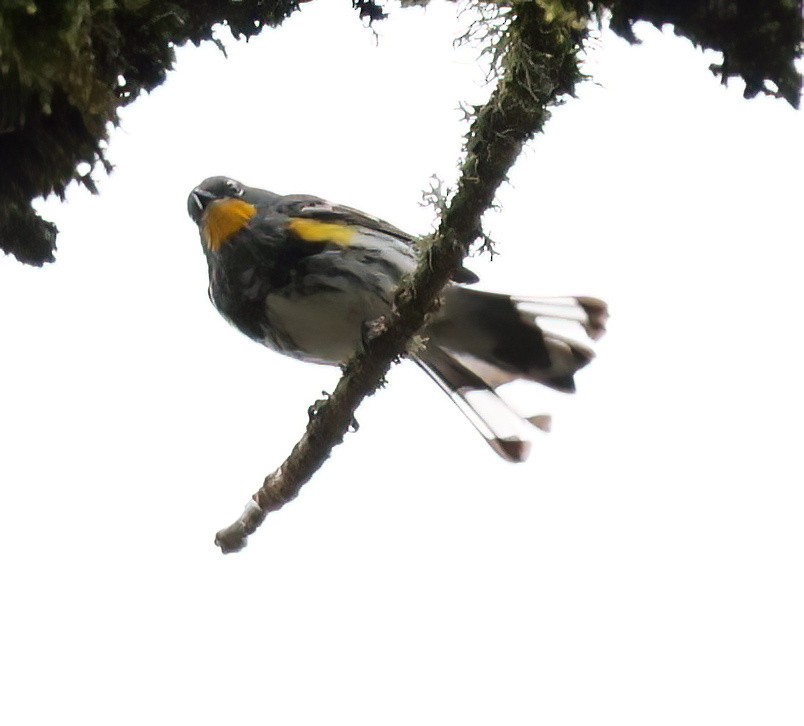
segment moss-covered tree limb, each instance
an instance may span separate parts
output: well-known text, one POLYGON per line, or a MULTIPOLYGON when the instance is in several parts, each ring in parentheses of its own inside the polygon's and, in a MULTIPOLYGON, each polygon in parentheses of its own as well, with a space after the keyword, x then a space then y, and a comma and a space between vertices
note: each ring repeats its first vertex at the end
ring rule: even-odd
MULTIPOLYGON (((761 93, 785 99, 795 108, 799 106, 802 90, 802 75, 796 68, 796 60, 801 58, 804 17, 801 0, 588 0, 579 0, 575 6, 593 6, 599 16, 608 16, 612 30, 632 43, 640 42, 633 26, 642 21, 648 22, 659 28, 669 24, 676 34, 687 38, 699 47, 723 53, 723 62, 709 67, 726 84, 730 78, 742 78, 746 85, 744 96, 750 99, 761 93)), ((568 4, 566 0, 533 0, 549 12, 568 4)), ((429 4, 430 0, 399 0, 405 6, 423 6, 429 4)))
POLYGON ((577 64, 587 23, 572 11, 552 16, 535 2, 513 2, 497 39, 499 80, 488 102, 476 110, 467 140, 460 178, 454 195, 444 207, 439 227, 429 241, 415 274, 399 287, 392 312, 375 326, 363 349, 349 363, 333 394, 314 409, 304 435, 281 466, 269 475, 237 521, 217 534, 216 542, 224 552, 238 551, 267 515, 293 499, 341 441, 353 422, 355 411, 363 398, 375 392, 381 386, 390 365, 404 354, 409 342, 438 304, 440 292, 458 268, 472 243, 481 235, 481 219, 526 141, 542 128, 549 115, 548 107, 562 95, 571 94, 581 75, 577 64))

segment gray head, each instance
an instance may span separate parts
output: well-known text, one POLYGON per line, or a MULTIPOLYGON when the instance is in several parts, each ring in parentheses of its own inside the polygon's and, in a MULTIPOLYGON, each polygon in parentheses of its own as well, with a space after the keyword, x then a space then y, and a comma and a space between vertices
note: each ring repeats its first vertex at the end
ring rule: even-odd
POLYGON ((189 215, 196 224, 200 223, 205 209, 213 201, 226 199, 239 198, 257 207, 275 202, 280 196, 268 191, 253 187, 249 187, 229 177, 223 176, 214 176, 206 179, 193 189, 188 197, 187 206, 189 215))

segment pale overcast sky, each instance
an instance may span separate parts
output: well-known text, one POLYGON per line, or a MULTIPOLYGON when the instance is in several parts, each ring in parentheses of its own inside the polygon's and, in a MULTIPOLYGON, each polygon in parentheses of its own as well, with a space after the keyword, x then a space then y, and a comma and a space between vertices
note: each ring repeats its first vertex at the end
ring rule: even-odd
POLYGON ((192 723, 520 725, 801 724, 804 639, 801 284, 802 117, 780 100, 743 100, 738 81, 723 89, 707 69, 711 58, 669 33, 640 28, 645 44, 634 48, 606 32, 591 42, 587 82, 524 153, 486 222, 502 254, 470 261, 488 288, 526 294, 592 294, 610 301, 612 317, 595 362, 579 375, 576 397, 537 396, 555 415, 553 434, 537 437, 529 463, 515 467, 496 458, 444 396, 410 363, 393 369, 389 386, 359 409, 360 426, 291 505, 272 515, 241 554, 223 557, 211 542, 301 435, 308 405, 336 383, 338 371, 283 359, 228 328, 206 299, 206 265, 184 203, 191 188, 208 175, 224 174, 280 192, 310 192, 372 212, 416 233, 429 231, 433 212, 417 205, 431 175, 453 181, 464 129, 458 103, 482 101, 488 91, 474 49, 451 45, 463 25, 451 4, 436 2, 426 11, 397 9, 372 35, 344 1, 308 3, 283 26, 246 43, 227 42, 228 61, 212 46, 181 48, 176 69, 163 86, 126 109, 107 151, 117 170, 99 183, 99 197, 72 188, 67 202, 40 205, 61 229, 57 264, 37 270, 0 258, 2 369, 0 432, 2 599, 0 623, 0 722, 18 726, 76 722, 88 726, 192 723))

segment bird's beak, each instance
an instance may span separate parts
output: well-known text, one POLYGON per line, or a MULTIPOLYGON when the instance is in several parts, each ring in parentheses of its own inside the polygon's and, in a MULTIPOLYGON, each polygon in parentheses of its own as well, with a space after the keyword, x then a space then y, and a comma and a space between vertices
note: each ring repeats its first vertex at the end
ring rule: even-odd
POLYGON ((217 197, 203 189, 197 188, 191 192, 191 197, 194 204, 197 208, 199 217, 202 215, 207 205, 217 197))

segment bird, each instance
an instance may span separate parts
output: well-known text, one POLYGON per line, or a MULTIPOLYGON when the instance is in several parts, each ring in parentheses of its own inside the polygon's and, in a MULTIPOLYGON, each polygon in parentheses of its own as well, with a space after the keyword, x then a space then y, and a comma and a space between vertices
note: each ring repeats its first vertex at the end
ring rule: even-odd
MULTIPOLYGON (((417 238, 372 215, 307 194, 282 195, 247 185, 226 176, 210 176, 191 190, 187 202, 189 216, 197 226, 209 273, 208 297, 219 313, 239 331, 270 349, 302 361, 331 365, 344 365, 365 341, 367 325, 389 312, 400 280, 414 271, 418 262, 417 238)), ((498 393, 501 385, 520 379, 565 392, 575 392, 574 374, 595 357, 590 344, 603 336, 608 315, 606 303, 594 297, 519 297, 472 288, 479 279, 473 272, 461 266, 443 292, 441 306, 421 330, 423 345, 409 356, 446 393, 494 451, 508 462, 523 462, 530 455, 532 428, 550 430, 549 415, 522 416, 498 393)))

